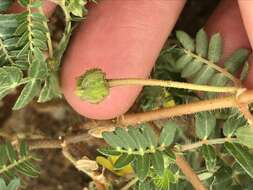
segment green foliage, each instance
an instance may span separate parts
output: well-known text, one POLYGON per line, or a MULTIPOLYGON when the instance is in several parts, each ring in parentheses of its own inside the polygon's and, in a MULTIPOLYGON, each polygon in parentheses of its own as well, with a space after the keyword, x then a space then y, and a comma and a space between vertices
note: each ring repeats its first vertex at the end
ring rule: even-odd
POLYGON ((211 134, 214 130, 216 125, 216 119, 212 112, 202 112, 197 114, 196 113, 195 118, 196 134, 198 138, 203 139, 207 139, 211 134))
MULTIPOLYGON (((177 31, 176 36, 182 47, 177 47, 169 51, 165 51, 164 54, 168 54, 167 56, 174 59, 169 61, 171 68, 174 72, 180 72, 182 78, 190 78, 193 83, 200 84, 208 84, 214 86, 225 86, 229 84, 229 78, 223 73, 221 73, 212 66, 214 64, 218 66, 222 56, 223 44, 221 35, 219 33, 212 35, 209 42, 206 32, 202 29, 197 32, 195 41, 186 33, 182 31, 177 31)), ((227 71, 233 75, 239 70, 239 68, 246 64, 249 54, 249 50, 241 48, 236 50, 233 54, 224 61, 224 66, 227 71)), ((244 71, 241 76, 242 80, 246 74, 247 68, 245 67, 244 71)), ((208 96, 213 97, 214 93, 209 93, 208 96)))
POLYGON ((100 148, 98 151, 103 154, 107 156, 113 156, 115 155, 120 156, 114 165, 114 169, 120 169, 131 163, 132 166, 139 180, 143 182, 149 179, 151 175, 156 175, 159 179, 166 175, 170 175, 164 169, 169 165, 168 158, 171 162, 175 162, 174 154, 166 149, 172 144, 175 137, 176 129, 178 126, 173 122, 167 122, 162 130, 159 139, 156 135, 150 126, 146 125, 142 125, 137 128, 129 127, 127 131, 121 128, 117 128, 114 132, 104 132, 103 137, 105 140, 111 147, 100 148))
POLYGON ((0 178, 0 189, 3 190, 18 190, 18 188, 19 188, 21 184, 20 183, 20 179, 16 178, 12 179, 7 186, 6 183, 4 179, 2 178, 0 178))
POLYGON ((239 143, 244 145, 250 148, 253 148, 253 143, 252 139, 253 135, 253 128, 251 127, 241 127, 237 129, 235 134, 237 138, 239 143))
MULTIPOLYGON (((5 84, 0 87, 0 99, 2 99, 18 86, 24 86, 13 108, 15 110, 23 108, 36 97, 38 97, 38 102, 46 102, 56 98, 61 98, 61 91, 59 85, 59 79, 58 74, 61 60, 68 44, 73 28, 71 14, 77 17, 83 17, 87 12, 83 5, 87 4, 86 0, 77 1, 73 0, 61 2, 54 2, 59 4, 65 14, 66 24, 65 30, 62 38, 54 49, 49 30, 48 23, 49 21, 42 10, 43 1, 39 0, 30 1, 26 0, 18 0, 19 4, 24 7, 24 11, 18 14, 0 14, 0 73, 1 71, 0 84, 5 84)), ((0 2, 0 11, 6 10, 11 5, 12 1, 8 0, 5 0, 0 2)))
POLYGON ((1 0, 0 3, 0 12, 7 10, 12 4, 12 0, 1 0))
POLYGON ((8 179, 12 179, 18 175, 19 174, 20 174, 31 177, 36 177, 38 176, 40 172, 36 166, 32 163, 33 160, 37 160, 36 158, 29 153, 29 150, 27 145, 25 142, 21 142, 19 149, 17 150, 8 142, 4 143, 6 144, 1 144, 0 147, 0 175, 7 178, 8 179))
POLYGON ((202 145, 201 150, 201 152, 205 160, 207 170, 211 172, 214 171, 215 171, 216 163, 217 160, 216 155, 214 148, 210 145, 204 145, 206 144, 202 145))
POLYGON ((247 173, 249 175, 253 178, 253 156, 249 151, 249 150, 242 146, 238 144, 230 143, 225 143, 225 147, 227 151, 231 154, 240 165, 247 173))
POLYGON ((245 125, 245 121, 242 119, 240 119, 233 117, 232 118, 228 118, 225 122, 223 128, 223 134, 228 137, 230 137, 234 136, 235 133, 238 128, 241 127, 245 125))

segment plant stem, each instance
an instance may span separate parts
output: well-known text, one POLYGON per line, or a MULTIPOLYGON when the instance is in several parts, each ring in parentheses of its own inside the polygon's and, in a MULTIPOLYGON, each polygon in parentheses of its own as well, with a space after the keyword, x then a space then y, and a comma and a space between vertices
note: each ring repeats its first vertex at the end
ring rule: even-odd
POLYGON ((249 110, 249 105, 247 104, 238 104, 238 108, 240 111, 244 116, 247 121, 252 128, 253 126, 253 117, 250 111, 249 110))
POLYGON ((248 104, 252 102, 253 102, 253 90, 247 90, 237 97, 235 96, 223 97, 215 99, 210 100, 206 100, 180 105, 173 107, 169 108, 165 108, 157 110, 150 111, 142 113, 135 113, 129 114, 122 116, 118 119, 119 124, 127 126, 128 125, 137 124, 145 122, 152 121, 160 119, 171 118, 171 117, 187 115, 203 111, 204 111, 227 108, 237 108, 239 103, 248 104))
MULTIPOLYGON (((46 33, 48 48, 49 58, 53 58, 53 50, 52 41, 51 37, 50 32, 48 32, 46 33)), ((48 25, 46 21, 43 21, 43 24, 48 31, 49 31, 49 29, 48 25)), ((44 12, 42 7, 40 7, 38 8, 40 13, 45 16, 44 12)))
MULTIPOLYGON (((183 152, 198 148, 205 144, 210 145, 218 144, 222 144, 226 142, 237 142, 237 139, 235 138, 217 138, 215 139, 205 140, 197 142, 192 144, 180 145, 179 146, 177 151, 183 152)), ((177 147, 176 148, 177 150, 177 147)))
POLYGON ((220 87, 216 86, 200 85, 188 83, 172 81, 167 81, 151 79, 110 79, 112 80, 108 80, 110 88, 111 87, 113 87, 125 85, 137 85, 154 86, 169 87, 174 88, 185 89, 194 90, 211 92, 230 93, 235 93, 239 91, 237 90, 241 90, 240 88, 232 87, 220 87))
POLYGON ((136 185, 136 183, 139 179, 136 177, 134 178, 128 182, 125 186, 120 189, 121 190, 127 190, 131 188, 135 183, 136 185))
POLYGON ((188 180, 196 190, 207 190, 206 188, 201 182, 199 178, 190 166, 182 156, 178 155, 176 155, 176 163, 181 170, 187 178, 188 180))
POLYGON ((72 144, 76 144, 74 143, 89 141, 90 137, 90 135, 86 133, 83 133, 81 134, 65 137, 61 137, 58 139, 33 139, 27 140, 27 142, 29 146, 30 149, 61 149, 64 142, 67 145, 72 144))

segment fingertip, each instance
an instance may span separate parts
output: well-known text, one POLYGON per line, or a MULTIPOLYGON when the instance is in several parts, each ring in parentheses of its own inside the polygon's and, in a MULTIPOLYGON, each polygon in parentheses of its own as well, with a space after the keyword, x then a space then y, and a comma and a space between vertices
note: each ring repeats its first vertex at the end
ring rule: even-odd
POLYGON ((247 31, 248 36, 251 44, 251 47, 253 47, 253 1, 247 0, 238 0, 239 5, 241 12, 242 17, 243 19, 244 25, 247 31))
POLYGON ((76 77, 84 73, 87 69, 94 68, 99 68, 106 72, 108 78, 147 78, 162 47, 175 23, 180 12, 185 2, 184 0, 176 0, 166 1, 162 0, 150 1, 141 0, 137 1, 128 0, 120 1, 106 0, 108 1, 101 1, 89 11, 88 19, 82 24, 73 38, 66 55, 61 75, 62 87, 65 98, 74 109, 81 114, 87 117, 95 119, 109 119, 123 114, 130 108, 141 90, 141 87, 115 87, 110 90, 110 95, 102 103, 95 105, 82 101, 75 95, 76 77))
POLYGON ((229 56, 234 51, 239 48, 246 48, 250 49, 250 46, 248 38, 245 30, 243 26, 242 20, 239 8, 237 1, 233 0, 224 0, 222 1, 221 1, 217 8, 209 19, 205 28, 206 28, 207 32, 211 35, 218 32, 221 34, 224 42, 223 45, 223 58, 225 58, 229 56))

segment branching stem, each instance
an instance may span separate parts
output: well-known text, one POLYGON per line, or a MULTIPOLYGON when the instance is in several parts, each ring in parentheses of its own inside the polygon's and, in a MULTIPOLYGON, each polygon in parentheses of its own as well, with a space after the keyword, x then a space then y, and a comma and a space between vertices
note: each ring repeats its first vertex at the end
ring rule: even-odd
POLYGON ((157 110, 150 111, 142 113, 134 113, 125 115, 120 117, 118 120, 119 123, 126 126, 129 125, 141 123, 151 121, 179 116, 187 115, 203 111, 204 111, 227 108, 237 108, 239 104, 243 103, 244 104, 248 104, 253 102, 253 90, 247 90, 237 97, 235 96, 221 97, 216 99, 199 101, 187 104, 180 105, 173 107, 169 108, 165 108, 157 110))
POLYGON ((188 180, 196 190, 207 190, 206 188, 201 182, 199 178, 194 171, 183 157, 179 155, 176 155, 176 163, 181 170, 184 174, 188 180))
POLYGON ((235 138, 216 138, 218 139, 213 139, 200 141, 192 144, 180 145, 177 147, 176 146, 177 151, 183 152, 195 149, 200 147, 205 144, 209 145, 222 144, 226 142, 237 142, 237 139, 235 138))

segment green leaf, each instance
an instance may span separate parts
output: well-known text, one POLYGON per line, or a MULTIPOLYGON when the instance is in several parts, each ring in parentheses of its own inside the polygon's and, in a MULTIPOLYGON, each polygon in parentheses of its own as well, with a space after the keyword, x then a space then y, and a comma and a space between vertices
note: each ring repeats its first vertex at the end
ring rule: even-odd
POLYGON ((193 83, 198 84, 207 84, 210 80, 214 74, 215 72, 215 70, 209 66, 208 65, 204 65, 197 73, 193 78, 193 83))
POLYGON ((229 152, 240 165, 247 173, 249 176, 253 178, 253 155, 244 147, 238 144, 232 143, 230 143, 226 142, 225 145, 226 150, 229 152))
POLYGON ((5 67, 0 68, 0 99, 1 99, 9 93, 18 86, 21 79, 22 79, 23 75, 21 70, 15 67, 8 66, 7 68, 7 66, 5 67))
POLYGON ((13 110, 17 110, 23 108, 25 106, 37 95, 40 88, 41 82, 39 80, 33 79, 26 84, 22 91, 13 108, 13 110))
POLYGON ((196 53, 200 56, 204 58, 207 56, 208 50, 208 37, 205 31, 203 30, 205 29, 201 29, 197 32, 196 37, 196 53))
POLYGON ((149 145, 149 144, 147 140, 144 136, 143 133, 142 133, 140 128, 134 128, 130 127, 128 130, 128 131, 130 135, 134 140, 137 146, 139 151, 140 151, 140 154, 144 154, 144 153, 147 147, 148 149, 149 145))
POLYGON ((3 178, 0 178, 0 190, 6 190, 7 186, 6 188, 6 184, 3 178))
POLYGON ((195 47, 194 41, 188 34, 183 31, 176 31, 176 36, 179 41, 183 46, 186 49, 192 52, 194 51, 195 47))
POLYGON ((207 170, 211 172, 215 171, 216 164, 216 160, 217 160, 214 148, 210 145, 204 145, 206 144, 202 145, 201 150, 201 152, 205 160, 207 170))
MULTIPOLYGON (((217 73, 213 75, 210 80, 208 84, 210 84, 212 86, 226 86, 226 84, 227 84, 229 80, 224 74, 220 73, 217 73)), ((215 97, 219 95, 219 93, 208 92, 206 93, 208 98, 210 98, 210 99, 215 97)))
POLYGON ((38 171, 34 168, 33 167, 33 166, 29 164, 29 165, 26 163, 22 163, 18 165, 16 165, 15 169, 16 167, 17 171, 21 172, 20 173, 29 177, 38 177, 39 173, 39 171, 38 171))
POLYGON ((228 71, 233 74, 235 74, 241 67, 247 60, 249 56, 249 50, 243 48, 239 48, 241 49, 237 49, 224 63, 224 66, 227 70, 228 71))
POLYGON ((213 75, 209 83, 210 85, 215 86, 226 86, 227 82, 229 81, 227 77, 221 73, 217 73, 213 75))
POLYGON ((61 98, 62 96, 61 90, 59 85, 58 76, 57 76, 54 74, 50 74, 50 76, 48 76, 40 93, 40 95, 38 99, 38 102, 42 103, 50 101, 53 99, 57 98, 61 98))
POLYGON ((232 173, 233 173, 230 167, 229 167, 222 165, 217 172, 216 171, 214 176, 215 176, 214 180, 210 186, 211 189, 216 190, 227 189, 227 187, 230 187, 233 182, 232 177, 232 173))
POLYGON ((157 188, 157 189, 166 190, 170 189, 170 184, 171 182, 175 182, 176 180, 176 178, 172 172, 168 167, 164 172, 162 176, 157 175, 153 176, 152 176, 154 183, 157 188))
POLYGON ((30 0, 19 0, 19 2, 21 5, 26 7, 27 5, 28 7, 29 1, 30 0))
POLYGON ((188 63, 183 69, 181 73, 181 75, 184 79, 185 78, 192 76, 198 72, 202 67, 203 66, 202 62, 197 59, 192 60, 194 61, 188 62, 188 63))
POLYGON ((7 10, 11 5, 12 4, 12 0, 1 0, 0 3, 0 12, 3 11, 7 10))
POLYGON ((125 153, 121 155, 117 160, 114 165, 114 169, 117 170, 121 169, 129 164, 134 161, 135 157, 134 155, 130 155, 125 153))
POLYGON ((246 146, 250 148, 253 148, 253 128, 251 127, 241 127, 237 129, 235 134, 239 143, 246 146))
POLYGON ((197 137, 201 139, 207 139, 214 130, 216 125, 216 119, 214 115, 210 112, 202 112, 195 115, 195 128, 197 137))
POLYGON ((177 60, 175 64, 177 69, 177 70, 181 70, 188 64, 192 61, 192 57, 190 55, 186 54, 183 55, 177 60))
POLYGON ((240 75, 240 79, 241 81, 245 80, 248 75, 249 69, 249 63, 246 61, 243 66, 243 67, 242 71, 240 75))
POLYGON ((144 181, 148 175, 150 168, 150 158, 149 154, 144 154, 143 156, 139 155, 137 155, 135 161, 133 163, 133 167, 137 176, 140 179, 138 180, 144 181))
POLYGON ((221 35, 219 33, 215 33, 217 34, 212 35, 210 40, 208 52, 208 59, 215 63, 216 63, 220 60, 222 53, 223 45, 221 35))
POLYGON ((116 149, 118 149, 125 148, 125 145, 124 144, 118 136, 117 136, 112 132, 103 132, 102 135, 103 139, 111 146, 116 149))
POLYGON ((32 2, 30 6, 33 8, 38 8, 43 6, 43 5, 42 1, 37 0, 37 1, 32 2))
POLYGON ((154 168, 155 173, 158 175, 162 176, 164 172, 164 161, 162 152, 158 151, 157 150, 154 154, 150 154, 150 157, 152 165, 154 168))
POLYGON ((6 190, 17 190, 21 185, 20 179, 16 178, 12 179, 8 185, 6 190))
POLYGON ((16 161, 17 160, 17 156, 16 152, 13 147, 9 142, 6 142, 5 147, 6 155, 7 155, 10 162, 12 163, 16 161))
POLYGON ((0 147, 0 156, 1 154, 0 159, 0 168, 4 166, 6 163, 8 159, 7 156, 5 148, 5 144, 1 144, 0 147))
POLYGON ((153 130, 150 126, 146 125, 145 125, 141 128, 143 128, 143 133, 149 144, 150 148, 150 149, 154 149, 157 145, 158 142, 157 137, 153 130))
MULTIPOLYGON (((142 147, 142 144, 139 138, 140 135, 137 135, 137 133, 141 133, 139 131, 139 129, 132 127, 128 127, 128 131, 129 135, 133 138, 137 147, 137 150, 141 151, 140 152, 140 154, 144 154, 145 148, 142 147)), ((144 138, 143 135, 142 138, 144 138)))
POLYGON ((107 156, 118 156, 122 154, 118 151, 114 149, 116 148, 106 147, 101 147, 103 148, 99 148, 98 151, 99 152, 104 155, 107 156))
POLYGON ((243 120, 236 118, 232 117, 234 118, 228 118, 225 122, 223 128, 223 132, 224 136, 230 137, 234 135, 237 129, 242 126, 246 124, 245 123, 243 120))
POLYGON ((27 157, 29 153, 29 148, 28 144, 24 141, 22 141, 20 145, 20 156, 23 157, 27 157))
POLYGON ((135 190, 153 190, 154 189, 150 180, 145 180, 147 181, 139 181, 136 185, 135 190))
POLYGON ((48 71, 47 67, 46 62, 37 60, 35 59, 32 63, 30 67, 28 72, 28 76, 31 78, 43 80, 48 76, 48 71))
POLYGON ((116 135, 119 136, 119 137, 127 147, 127 149, 132 150, 136 149, 137 148, 138 148, 134 140, 129 133, 125 130, 121 128, 117 128, 115 131, 116 135))
POLYGON ((169 121, 165 123, 160 135, 159 142, 160 145, 163 146, 169 146, 173 143, 177 128, 178 127, 176 123, 171 121, 169 121))

